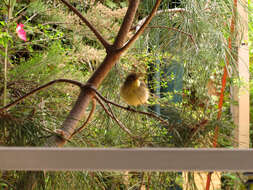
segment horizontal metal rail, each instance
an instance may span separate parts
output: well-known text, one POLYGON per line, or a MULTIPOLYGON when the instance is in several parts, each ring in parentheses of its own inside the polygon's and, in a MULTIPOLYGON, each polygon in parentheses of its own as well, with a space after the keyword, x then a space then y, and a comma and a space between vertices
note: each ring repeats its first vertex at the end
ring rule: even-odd
POLYGON ((19 147, 0 147, 0 170, 35 170, 58 171, 84 171, 122 171, 126 170, 137 171, 237 171, 248 172, 253 171, 253 149, 204 149, 182 148, 137 148, 131 149, 109 148, 67 148, 19 147))

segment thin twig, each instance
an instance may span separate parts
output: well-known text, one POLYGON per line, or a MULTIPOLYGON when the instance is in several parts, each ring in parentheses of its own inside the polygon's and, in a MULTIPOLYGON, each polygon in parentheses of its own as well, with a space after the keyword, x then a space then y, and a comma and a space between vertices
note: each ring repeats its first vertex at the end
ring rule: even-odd
MULTIPOLYGON (((181 13, 186 11, 186 9, 184 8, 171 8, 173 9, 159 10, 155 13, 155 16, 166 13, 181 13)), ((146 17, 144 18, 143 19, 139 21, 137 26, 140 26, 143 22, 144 24, 144 21, 148 18, 146 17)))
POLYGON ((164 26, 149 26, 146 28, 159 28, 171 30, 179 32, 188 36, 196 47, 197 47, 197 46, 193 37, 192 34, 186 32, 176 28, 164 26))
MULTIPOLYGON (((100 97, 99 99, 96 95, 96 99, 98 102, 109 116, 114 120, 115 120, 118 125, 119 125, 121 129, 125 131, 129 136, 135 140, 138 138, 134 136, 128 128, 124 126, 124 124, 119 121, 115 116, 113 113, 114 112, 111 112, 108 110, 100 99, 100 97)), ((110 107, 111 106, 108 106, 110 109, 112 111, 110 107)))
MULTIPOLYGON (((155 13, 155 16, 166 13, 181 13, 187 11, 183 8, 172 8, 174 9, 159 10, 155 13)), ((138 24, 131 28, 131 30, 135 30, 140 28, 140 27, 144 22, 147 18, 146 16, 145 18, 144 18, 138 22, 138 24)))
POLYGON ((124 129, 129 131, 128 135, 129 134, 130 136, 130 132, 132 136, 131 137, 135 139, 139 137, 137 137, 132 135, 132 134, 129 129, 124 126, 124 124, 119 121, 114 114, 112 109, 110 105, 111 104, 106 103, 109 108, 114 120, 120 125, 121 125, 121 128, 125 128, 124 129))
POLYGON ((37 92, 42 90, 50 86, 55 83, 62 82, 69 83, 80 87, 80 89, 83 85, 83 84, 77 81, 72 80, 68 79, 56 79, 58 80, 54 80, 33 90, 23 96, 11 103, 1 108, 0 107, 0 112, 4 111, 11 107, 15 105, 24 99, 36 93, 37 92))
POLYGON ((38 13, 33 14, 30 18, 26 20, 24 24, 28 23, 28 22, 38 15, 40 13, 36 12, 38 13))
POLYGON ((77 133, 78 133, 82 130, 83 130, 86 125, 88 124, 94 113, 96 106, 96 101, 93 97, 92 102, 92 108, 86 120, 83 124, 82 126, 72 133, 72 135, 68 138, 70 139, 77 133))
POLYGON ((105 48, 107 51, 111 46, 102 36, 94 27, 78 10, 73 6, 65 0, 61 0, 64 4, 78 16, 90 29, 95 35, 105 48))
POLYGON ((155 15, 156 12, 162 0, 157 0, 155 6, 154 5, 153 9, 150 14, 146 19, 140 28, 134 35, 120 50, 120 51, 124 51, 130 47, 137 39, 143 32, 146 27, 150 22, 155 15))
POLYGON ((168 121, 165 120, 158 116, 154 114, 149 112, 139 111, 129 107, 125 107, 109 100, 102 96, 96 89, 97 88, 95 88, 91 86, 87 86, 91 89, 97 94, 99 98, 100 98, 105 102, 113 105, 122 109, 136 113, 142 114, 155 118, 155 119, 160 121, 162 123, 166 125, 169 125, 168 121))
MULTIPOLYGON (((25 12, 21 12, 20 15, 12 19, 14 20, 11 22, 16 23, 17 23, 17 22, 23 15, 24 17, 26 12, 24 11, 25 12)), ((18 15, 18 14, 17 13, 17 15, 18 15)))

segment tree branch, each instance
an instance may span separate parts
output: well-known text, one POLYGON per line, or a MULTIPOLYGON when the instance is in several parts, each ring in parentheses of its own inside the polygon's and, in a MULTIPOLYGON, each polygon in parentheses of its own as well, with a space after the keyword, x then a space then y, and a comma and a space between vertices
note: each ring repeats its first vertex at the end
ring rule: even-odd
POLYGON ((44 128, 41 129, 47 132, 53 134, 51 135, 55 135, 60 138, 64 140, 64 141, 71 142, 69 139, 67 139, 62 135, 61 130, 55 129, 57 130, 53 131, 49 129, 44 127, 44 128))
POLYGON ((126 132, 129 136, 135 140, 138 138, 134 136, 128 128, 124 126, 124 124, 119 121, 115 116, 112 111, 111 106, 110 108, 109 104, 107 104, 110 110, 110 113, 109 111, 105 106, 101 100, 96 95, 96 99, 98 102, 109 116, 114 120, 115 120, 118 125, 119 125, 122 130, 126 132))
POLYGON ((76 134, 80 132, 80 131, 84 129, 84 127, 88 124, 94 113, 96 106, 96 101, 93 97, 92 102, 92 108, 86 120, 81 127, 76 130, 69 138, 70 139, 76 134))
POLYGON ((147 17, 145 21, 140 28, 134 35, 124 46, 124 47, 121 48, 120 51, 124 51, 130 47, 137 39, 143 32, 146 27, 150 22, 155 15, 156 12, 162 0, 157 0, 155 6, 154 6, 152 11, 148 17, 147 17))
POLYGON ((106 50, 110 50, 109 49, 111 46, 102 36, 94 27, 78 10, 65 0, 59 0, 61 1, 71 10, 86 24, 95 35, 105 48, 106 50))
POLYGON ((4 111, 11 107, 15 105, 24 99, 36 93, 37 92, 42 90, 54 84, 54 83, 63 82, 72 84, 80 87, 80 89, 83 85, 83 84, 77 81, 72 80, 68 79, 56 79, 58 80, 54 80, 50 82, 35 89, 28 93, 11 103, 1 108, 0 107, 0 112, 4 111))
POLYGON ((154 114, 149 112, 139 111, 129 107, 125 107, 118 104, 107 99, 100 94, 93 86, 87 85, 87 87, 91 89, 96 93, 98 97, 102 99, 102 100, 108 104, 111 104, 122 109, 136 113, 142 114, 152 117, 157 120, 158 120, 162 123, 168 126, 169 126, 169 125, 168 121, 165 120, 158 116, 154 114))
POLYGON ((129 3, 128 9, 125 16, 122 24, 121 25, 120 29, 113 45, 116 49, 121 48, 125 42, 128 33, 132 25, 137 9, 139 5, 140 0, 130 0, 129 3))

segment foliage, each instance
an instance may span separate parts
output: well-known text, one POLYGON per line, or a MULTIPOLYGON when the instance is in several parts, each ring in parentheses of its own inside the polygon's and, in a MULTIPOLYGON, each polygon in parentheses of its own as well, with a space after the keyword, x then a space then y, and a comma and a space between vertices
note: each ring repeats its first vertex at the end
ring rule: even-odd
MULTIPOLYGON (((226 39, 229 35, 229 26, 223 23, 230 23, 232 6, 230 2, 219 0, 215 3, 211 2, 192 0, 175 1, 167 0, 160 7, 164 9, 177 7, 185 10, 179 13, 174 12, 157 15, 138 42, 122 58, 103 82, 99 90, 105 97, 117 103, 124 104, 119 97, 119 89, 127 73, 134 71, 147 73, 145 79, 152 93, 148 106, 139 106, 137 110, 146 110, 160 114, 160 116, 169 121, 170 125, 166 126, 145 115, 140 115, 113 107, 114 114, 137 136, 141 137, 140 140, 134 140, 121 130, 115 122, 110 119, 101 106, 98 105, 93 119, 82 132, 73 137, 66 146, 91 147, 211 147, 214 128, 218 125, 220 129, 219 143, 221 147, 231 147, 233 143, 232 135, 233 127, 230 110, 229 89, 226 89, 225 104, 221 121, 217 121, 217 92, 220 88, 220 83, 226 56, 228 51, 226 39), (167 67, 172 67, 176 63, 180 66, 171 72, 164 71, 167 67), (175 95, 179 95, 178 101, 174 101, 175 95), (179 88, 167 91, 173 86, 179 88), (211 90, 207 86, 211 84, 211 90)), ((13 6, 13 17, 6 20, 8 9, 2 0, 0 4, 0 42, 0 61, 3 62, 4 57, 8 56, 8 102, 15 100, 33 89, 51 80, 59 78, 68 78, 85 82, 102 61, 106 53, 93 34, 77 17, 64 6, 56 1, 46 0, 37 0, 33 1, 19 0, 19 3, 13 6), (28 38, 28 42, 20 41, 15 33, 16 22, 24 23, 28 38), (8 45, 9 49, 7 56, 3 49, 8 45)), ((30 97, 0 116, 0 145, 11 146, 41 146, 60 126, 72 106, 79 92, 77 88, 70 85, 59 84, 30 97)), ((141 183, 152 189, 175 189, 183 184, 181 173, 165 172, 120 172, 48 172, 37 176, 42 179, 40 189, 140 189, 141 183)), ((90 20, 107 40, 112 43, 121 23, 127 7, 126 1, 120 0, 71 0, 70 2, 90 20)), ((3 186, 10 184, 19 188, 26 182, 26 178, 29 172, 10 172, 2 174, 3 186)), ((148 14, 155 1, 143 0, 136 20, 136 24, 148 14)), ((3 95, 3 71, 1 67, 0 84, 1 99, 3 95)), ((131 30, 129 37, 133 35, 135 30, 131 30)), ((233 59, 230 68, 234 68, 233 59)))

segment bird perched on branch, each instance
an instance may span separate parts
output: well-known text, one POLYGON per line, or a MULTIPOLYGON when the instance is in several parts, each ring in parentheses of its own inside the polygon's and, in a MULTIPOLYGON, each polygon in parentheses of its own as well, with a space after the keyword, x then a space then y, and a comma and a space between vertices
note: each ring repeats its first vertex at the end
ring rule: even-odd
POLYGON ((126 78, 123 85, 122 86, 120 91, 120 95, 123 99, 128 105, 136 106, 138 105, 145 104, 147 101, 149 97, 149 91, 144 82, 139 79, 143 76, 142 75, 141 73, 130 73, 126 78))

